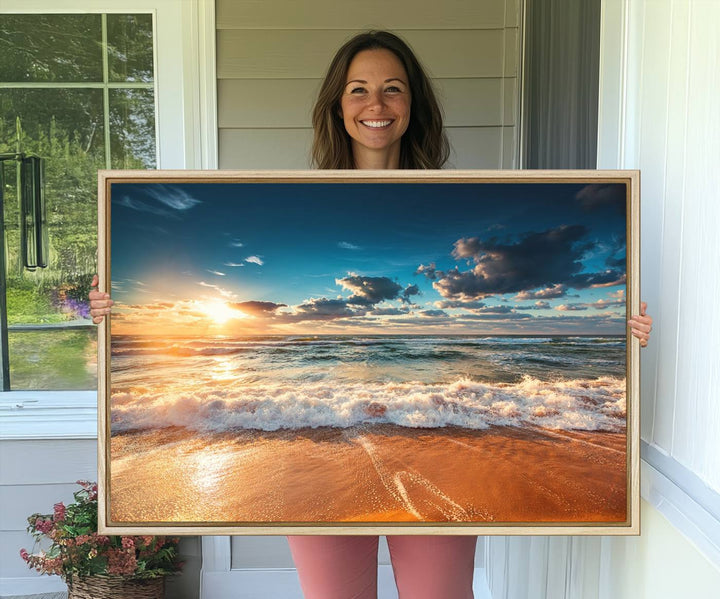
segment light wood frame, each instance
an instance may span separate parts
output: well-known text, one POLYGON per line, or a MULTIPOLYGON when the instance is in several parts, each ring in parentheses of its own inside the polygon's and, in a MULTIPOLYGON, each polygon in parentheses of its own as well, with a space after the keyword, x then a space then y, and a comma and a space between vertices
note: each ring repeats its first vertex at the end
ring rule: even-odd
MULTIPOLYGON (((174 522, 124 523, 110 519, 111 466, 110 461, 110 319, 106 319, 99 328, 98 351, 98 439, 99 531, 106 534, 245 535, 324 534, 336 535, 354 534, 565 535, 640 535, 640 502, 639 341, 630 335, 626 335, 626 413, 627 521, 618 523, 596 522, 573 523, 503 522, 365 523, 354 525, 343 523, 256 523, 174 522)), ((639 213, 640 171, 624 170, 620 171, 100 171, 98 180, 99 200, 99 270, 101 291, 110 290, 111 257, 110 252, 111 218, 110 203, 113 184, 118 183, 296 183, 478 183, 581 183, 590 184, 621 183, 626 185, 627 282, 626 316, 635 313, 640 303, 640 265, 639 213)))

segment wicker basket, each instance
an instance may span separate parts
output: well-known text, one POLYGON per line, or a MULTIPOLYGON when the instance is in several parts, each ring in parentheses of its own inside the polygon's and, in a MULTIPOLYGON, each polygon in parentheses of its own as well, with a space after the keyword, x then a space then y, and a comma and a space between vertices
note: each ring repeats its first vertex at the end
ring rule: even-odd
POLYGON ((164 599, 165 577, 146 579, 130 579, 118 576, 91 576, 82 579, 78 578, 68 583, 68 599, 164 599))

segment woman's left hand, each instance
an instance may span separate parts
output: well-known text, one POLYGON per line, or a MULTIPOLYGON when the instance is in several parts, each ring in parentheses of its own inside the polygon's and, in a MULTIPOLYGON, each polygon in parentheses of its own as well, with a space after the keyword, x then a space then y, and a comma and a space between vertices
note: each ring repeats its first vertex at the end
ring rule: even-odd
POLYGON ((628 322, 628 326, 630 326, 632 334, 639 339, 641 347, 646 347, 648 343, 650 333, 652 329, 653 318, 646 314, 647 302, 640 302, 640 315, 634 315, 628 322))

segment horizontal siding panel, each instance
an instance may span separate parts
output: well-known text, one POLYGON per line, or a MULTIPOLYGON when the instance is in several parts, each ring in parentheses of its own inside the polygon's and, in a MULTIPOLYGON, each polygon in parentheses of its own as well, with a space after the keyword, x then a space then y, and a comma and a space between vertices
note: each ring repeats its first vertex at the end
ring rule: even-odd
POLYGON ((305 128, 311 126, 311 113, 322 79, 254 79, 240 80, 218 80, 218 128, 305 128))
POLYGON ((518 90, 518 79, 514 78, 505 78, 504 83, 503 100, 504 104, 502 124, 506 126, 513 126, 517 124, 517 114, 519 113, 518 90))
POLYGON ((32 577, 36 575, 34 571, 29 569, 27 565, 20 557, 19 552, 21 548, 25 548, 30 552, 32 550, 34 541, 32 537, 25 531, 0 532, 0 580, 10 578, 32 577))
POLYGON ((502 27, 506 18, 517 18, 516 0, 510 0, 506 15, 506 0, 446 0, 442 2, 424 2, 420 8, 416 0, 395 0, 391 2, 384 0, 313 0, 311 5, 295 0, 286 0, 282 2, 266 2, 255 0, 218 0, 217 5, 217 15, 216 20, 218 29, 422 29, 434 28, 441 29, 495 28, 502 27))
POLYGON ((0 531, 25 531, 27 524, 27 517, 34 513, 40 513, 47 514, 52 513, 54 504, 62 501, 66 504, 73 501, 73 493, 81 488, 74 483, 41 484, 28 484, 24 485, 0 486, 0 504, 2 508, 0 512, 0 531))
MULTIPOLYGON (((220 162, 220 169, 309 169, 309 153, 312 140, 312 129, 224 129, 219 132, 220 162)), ((495 169, 502 168, 502 140, 506 130, 512 128, 494 127, 451 127, 446 129, 451 147, 451 154, 447 168, 466 169, 495 169)))
POLYGON ((521 19, 521 0, 505 0, 505 27, 519 27, 521 19))
POLYGON ((451 147, 451 154, 447 168, 458 169, 497 169, 501 167, 501 142, 503 131, 503 127, 481 127, 475 128, 460 127, 456 128, 448 128, 447 133, 451 147))
POLYGON ((242 537, 238 536, 231 539, 231 569, 266 568, 295 568, 294 564, 286 537, 282 536, 250 536, 242 537))
POLYGON ((519 168, 518 147, 519 140, 518 138, 518 127, 504 127, 503 132, 503 146, 502 169, 515 169, 519 168))
POLYGON ((220 169, 309 169, 309 159, 312 140, 312 129, 223 129, 219 131, 219 145, 220 169))
MULTIPOLYGON (((311 123, 311 113, 321 83, 321 79, 233 79, 218 81, 218 120, 220 128, 300 128, 309 127, 311 123)), ((513 125, 515 120, 514 108, 516 83, 514 79, 493 79, 443 79, 435 81, 440 103, 444 108, 446 126, 484 126, 513 125)))
POLYGON ((505 53, 504 60, 504 77, 517 77, 519 74, 520 38, 519 33, 519 29, 506 29, 504 32, 504 49, 505 53))
POLYGON ((97 442, 93 440, 35 440, 33 441, 0 441, 0 485, 48 484, 59 483, 72 483, 80 479, 95 480, 97 476, 97 442))
MULTIPOLYGON (((354 33, 349 31, 271 30, 267 31, 249 30, 219 30, 217 42, 217 73, 219 79, 238 78, 322 78, 334 53, 354 33)), ((419 30, 398 32, 408 41, 434 78, 463 78, 488 77, 515 76, 517 68, 508 62, 511 51, 506 48, 505 66, 502 53, 503 39, 517 36, 505 36, 504 30, 482 30, 432 31, 419 30)))

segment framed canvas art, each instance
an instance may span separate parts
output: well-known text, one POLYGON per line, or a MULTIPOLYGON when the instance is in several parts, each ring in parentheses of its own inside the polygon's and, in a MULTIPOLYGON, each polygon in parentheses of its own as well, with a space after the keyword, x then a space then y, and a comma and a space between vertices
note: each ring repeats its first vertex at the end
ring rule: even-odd
POLYGON ((639 534, 639 342, 628 334, 626 320, 639 309, 639 173, 635 171, 260 171, 100 171, 100 289, 110 291, 116 305, 99 330, 99 440, 100 530, 112 534, 639 534))

